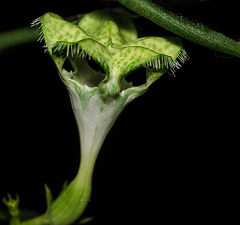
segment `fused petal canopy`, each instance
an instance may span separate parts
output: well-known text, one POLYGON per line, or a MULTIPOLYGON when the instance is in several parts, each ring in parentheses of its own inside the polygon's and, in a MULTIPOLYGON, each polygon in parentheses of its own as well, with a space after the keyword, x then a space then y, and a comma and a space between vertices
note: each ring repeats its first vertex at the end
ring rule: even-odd
POLYGON ((87 66, 81 61, 88 56, 101 66, 105 74, 88 74, 88 76, 93 76, 97 82, 84 83, 90 86, 98 86, 102 93, 108 96, 113 96, 117 94, 126 87, 130 87, 133 85, 126 82, 125 77, 130 73, 140 67, 146 67, 147 72, 145 89, 154 81, 170 69, 173 72, 181 66, 179 62, 184 62, 187 58, 181 42, 180 38, 176 37, 148 37, 138 38, 136 29, 131 19, 131 16, 123 12, 109 9, 100 9, 87 14, 80 19, 76 24, 65 20, 59 16, 53 13, 47 13, 34 22, 41 24, 42 32, 40 39, 44 38, 48 51, 57 65, 59 72, 63 76, 68 74, 62 72, 64 62, 68 57, 76 71, 74 76, 80 83, 87 80, 87 66), (76 75, 82 68, 86 68, 85 73, 76 75))

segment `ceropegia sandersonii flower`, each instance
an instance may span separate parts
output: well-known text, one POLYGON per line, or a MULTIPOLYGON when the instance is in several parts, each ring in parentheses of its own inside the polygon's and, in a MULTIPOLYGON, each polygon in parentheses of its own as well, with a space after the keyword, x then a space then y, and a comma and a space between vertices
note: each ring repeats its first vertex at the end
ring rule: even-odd
POLYGON ((181 39, 177 37, 148 37, 138 38, 136 27, 132 21, 131 16, 124 12, 116 10, 106 9, 102 9, 84 15, 80 20, 72 22, 65 20, 58 15, 53 13, 47 13, 33 22, 33 25, 38 25, 41 32, 39 38, 40 41, 44 40, 46 49, 56 65, 60 77, 68 90, 73 110, 79 130, 81 147, 81 161, 78 173, 74 180, 65 188, 57 199, 52 202, 51 194, 46 186, 46 192, 48 203, 48 208, 45 214, 39 217, 20 223, 23 225, 41 225, 45 224, 62 225, 68 225, 75 221, 83 212, 89 200, 91 192, 91 185, 92 175, 96 159, 103 142, 108 132, 121 112, 129 102, 146 92, 150 85, 168 71, 175 72, 187 58, 186 53, 183 48, 181 39), (135 87, 131 82, 127 82, 126 77, 132 72, 143 66, 146 70, 146 80, 144 84, 135 87), (98 71, 93 68, 89 65, 89 59, 94 61, 102 68, 98 71), (68 60, 71 63, 72 69, 65 69, 65 64, 68 60))

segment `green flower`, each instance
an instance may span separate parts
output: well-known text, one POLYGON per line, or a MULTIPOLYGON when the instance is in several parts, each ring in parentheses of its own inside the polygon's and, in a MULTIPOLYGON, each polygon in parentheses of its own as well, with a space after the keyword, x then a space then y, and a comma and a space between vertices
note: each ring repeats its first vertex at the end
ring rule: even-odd
POLYGON ((91 191, 91 183, 95 162, 103 142, 107 134, 117 118, 128 103, 137 97, 146 92, 150 85, 168 71, 176 72, 174 71, 181 67, 180 62, 184 62, 187 58, 186 54, 183 48, 180 38, 176 37, 150 37, 138 38, 136 29, 130 15, 121 11, 106 9, 91 12, 82 17, 80 21, 70 22, 53 13, 47 13, 40 18, 34 21, 33 25, 40 25, 41 31, 40 40, 44 39, 46 48, 55 63, 59 73, 60 77, 68 90, 73 110, 79 130, 81 147, 81 161, 78 173, 74 180, 67 186, 56 200, 52 202, 52 198, 49 189, 46 187, 48 208, 45 214, 39 217, 20 223, 23 225, 41 225, 45 224, 62 225, 67 225, 73 223, 83 212, 86 207, 90 197, 91 191), (146 81, 143 85, 136 86, 126 81, 126 77, 132 72, 141 67, 146 68, 146 81), (102 72, 96 71, 89 66, 88 59, 92 58, 102 69, 102 72), (64 67, 66 60, 70 61, 73 71, 67 71, 64 67))

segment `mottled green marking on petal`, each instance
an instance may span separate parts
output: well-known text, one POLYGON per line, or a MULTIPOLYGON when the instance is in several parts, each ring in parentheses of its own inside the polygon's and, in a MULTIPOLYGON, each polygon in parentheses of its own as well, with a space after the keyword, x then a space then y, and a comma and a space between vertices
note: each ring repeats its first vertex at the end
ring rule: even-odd
POLYGON ((89 37, 81 28, 75 25, 70 22, 66 21, 56 14, 52 13, 46 13, 46 14, 42 16, 41 20, 42 30, 44 37, 45 42, 47 47, 48 47, 49 52, 51 52, 51 47, 57 42, 63 41, 70 42, 76 42, 89 37))
POLYGON ((121 46, 122 48, 127 47, 142 47, 155 52, 158 54, 161 54, 169 56, 175 59, 177 58, 182 49, 182 43, 180 38, 176 37, 167 36, 165 37, 148 37, 140 38, 131 42, 125 44, 121 46))
POLYGON ((135 69, 145 65, 152 66, 159 69, 170 65, 167 65, 168 61, 164 60, 164 56, 169 58, 176 59, 182 50, 182 46, 180 38, 166 37, 162 38, 158 37, 148 37, 146 38, 141 38, 123 45, 119 48, 118 52, 113 53, 112 58, 112 62, 110 70, 119 75, 122 74, 126 74, 130 72, 135 69), (160 60, 155 63, 154 60, 162 56, 162 61, 160 60))
POLYGON ((121 44, 123 40, 124 43, 137 39, 138 37, 136 28, 133 23, 130 15, 126 14, 126 12, 122 12, 117 10, 105 9, 100 9, 102 10, 97 10, 87 14, 81 19, 78 25, 83 29, 90 35, 96 39, 99 39, 103 37, 106 39, 109 39, 108 34, 109 36, 109 30, 111 30, 115 29, 114 38, 112 38, 114 43, 117 45, 120 41, 121 44), (116 31, 116 29, 113 24, 116 24, 118 28, 116 31), (111 21, 110 23, 108 22, 111 21))

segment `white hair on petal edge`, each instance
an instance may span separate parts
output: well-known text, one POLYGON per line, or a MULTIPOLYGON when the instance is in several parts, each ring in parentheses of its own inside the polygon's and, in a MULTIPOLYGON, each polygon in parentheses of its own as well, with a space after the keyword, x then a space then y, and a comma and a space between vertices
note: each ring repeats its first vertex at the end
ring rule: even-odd
POLYGON ((164 55, 161 55, 156 58, 152 59, 146 61, 145 66, 147 67, 151 67, 158 70, 165 68, 169 69, 172 75, 174 75, 176 71, 176 70, 181 68, 183 63, 189 59, 189 57, 186 52, 185 49, 182 49, 182 50, 178 56, 177 59, 174 60, 172 57, 164 55))
POLYGON ((41 17, 40 17, 36 18, 36 19, 32 21, 30 25, 32 26, 30 27, 35 27, 35 26, 39 28, 37 29, 39 32, 39 36, 37 40, 37 41, 42 42, 44 38, 42 30, 42 26, 41 17))
POLYGON ((31 22, 31 27, 37 26, 41 25, 41 17, 39 17, 35 19, 31 22))
POLYGON ((57 54, 64 55, 67 57, 71 56, 72 57, 76 56, 79 57, 83 59, 87 57, 88 56, 90 60, 91 57, 84 49, 80 47, 78 43, 59 42, 58 42, 50 45, 45 45, 46 51, 50 48, 53 54, 57 54))

